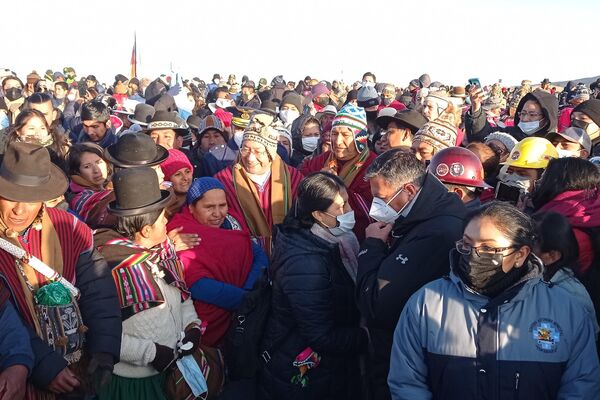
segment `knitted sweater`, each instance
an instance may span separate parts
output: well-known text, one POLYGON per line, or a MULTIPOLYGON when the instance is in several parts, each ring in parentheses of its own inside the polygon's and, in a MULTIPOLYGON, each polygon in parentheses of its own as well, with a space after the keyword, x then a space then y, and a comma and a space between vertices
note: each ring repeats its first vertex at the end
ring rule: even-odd
POLYGON ((191 297, 182 302, 179 289, 166 283, 163 279, 156 279, 157 283, 165 298, 165 302, 160 305, 138 313, 123 321, 123 329, 120 362, 114 366, 114 375, 130 378, 140 378, 152 376, 159 373, 149 364, 154 360, 156 353, 154 342, 174 349, 181 333, 189 324, 194 323, 200 324, 201 322, 197 316, 191 297))

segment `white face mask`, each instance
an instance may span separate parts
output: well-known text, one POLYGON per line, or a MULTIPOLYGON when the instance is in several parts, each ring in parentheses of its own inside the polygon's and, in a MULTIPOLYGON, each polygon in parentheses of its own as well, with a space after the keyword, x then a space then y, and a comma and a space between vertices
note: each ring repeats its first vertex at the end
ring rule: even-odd
POLYGON ((215 85, 219 85, 220 81, 220 79, 214 79, 213 82, 215 85))
POLYGON ((524 177, 515 173, 510 173, 505 176, 502 181, 510 186, 518 187, 519 188, 526 192, 528 192, 531 185, 531 181, 528 177, 524 177))
POLYGON ((289 109, 285 109, 287 110, 280 110, 279 115, 284 124, 290 124, 294 122, 300 115, 301 114, 297 111, 289 109))
POLYGON ((244 131, 236 131, 238 132, 234 132, 234 141, 238 147, 239 148, 241 148, 241 146, 244 134, 244 131))
POLYGON ((362 86, 365 87, 375 87, 375 83, 374 82, 366 81, 362 81, 362 86))
POLYGON ((526 122, 520 121, 518 125, 518 126, 525 134, 529 134, 534 132, 538 130, 540 126, 540 121, 534 121, 526 122))
POLYGON ((369 216, 377 221, 388 224, 394 223, 398 217, 406 207, 410 203, 408 202, 398 211, 389 205, 405 188, 400 189, 387 203, 380 198, 374 197, 369 213, 369 216))
POLYGON ((66 96, 68 100, 72 102, 73 101, 75 101, 76 96, 74 95, 76 94, 69 94, 66 96))
POLYGON ((218 98, 215 103, 217 107, 222 108, 226 108, 231 106, 232 105, 232 101, 228 99, 224 98, 218 98))
POLYGON ((348 212, 341 215, 335 216, 328 213, 324 213, 330 216, 336 218, 337 226, 333 227, 327 227, 333 236, 340 236, 351 231, 354 227, 355 223, 355 215, 353 210, 348 212))
POLYGON ((312 152, 317 148, 319 137, 314 136, 312 137, 303 137, 302 140, 302 145, 303 149, 309 152, 312 152))
POLYGON ((579 157, 579 155, 575 153, 565 149, 558 149, 557 147, 557 150, 559 158, 575 157, 579 157))

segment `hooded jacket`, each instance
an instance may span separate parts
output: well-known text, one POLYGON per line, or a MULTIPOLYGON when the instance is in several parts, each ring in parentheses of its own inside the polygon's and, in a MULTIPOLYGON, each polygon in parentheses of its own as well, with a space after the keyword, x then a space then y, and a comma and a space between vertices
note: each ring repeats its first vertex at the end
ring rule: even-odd
POLYGON ((587 229, 600 227, 600 194, 598 190, 592 192, 580 190, 582 191, 567 191, 560 194, 539 209, 540 212, 556 212, 562 215, 568 219, 572 227, 579 246, 579 263, 581 270, 581 274, 585 273, 592 263, 594 259, 594 250, 589 232, 586 232, 587 229))
POLYGON ((522 97, 517 107, 514 119, 514 126, 496 127, 492 127, 486 117, 485 111, 481 108, 474 114, 469 110, 465 115, 465 126, 468 142, 483 142, 487 135, 495 131, 505 132, 511 135, 518 141, 531 136, 544 137, 550 132, 556 132, 558 119, 558 102, 555 96, 547 92, 541 90, 537 90, 522 97), (526 102, 531 100, 537 101, 540 104, 546 123, 536 131, 529 135, 524 133, 518 126, 520 119, 519 114, 523 108, 526 102))
MULTIPOLYGON (((483 296, 470 289, 454 274, 426 285, 411 297, 401 316, 394 334, 389 379, 392 399, 538 399, 597 399, 600 392, 600 365, 595 351, 594 330, 591 319, 579 300, 561 287, 541 280, 542 266, 538 259, 530 256, 523 268, 529 269, 520 281, 494 298, 483 296)), ((452 251, 451 264, 456 265, 458 252, 452 251)))
POLYGON ((407 216, 400 216, 395 222, 390 236, 391 246, 379 239, 367 238, 362 245, 358 260, 357 299, 362 315, 366 317, 374 349, 373 359, 370 364, 372 368, 372 382, 376 391, 374 399, 389 399, 387 380, 390 353, 394 329, 406 302, 422 285, 448 274, 448 252, 462 236, 466 208, 457 196, 448 192, 447 188, 433 175, 427 174, 420 192, 407 216))
POLYGON ((290 160, 293 166, 299 166, 305 158, 311 155, 313 153, 304 149, 302 145, 302 133, 306 124, 313 116, 309 114, 302 114, 295 120, 293 122, 291 126, 292 142, 292 146, 294 150, 292 156, 290 160))

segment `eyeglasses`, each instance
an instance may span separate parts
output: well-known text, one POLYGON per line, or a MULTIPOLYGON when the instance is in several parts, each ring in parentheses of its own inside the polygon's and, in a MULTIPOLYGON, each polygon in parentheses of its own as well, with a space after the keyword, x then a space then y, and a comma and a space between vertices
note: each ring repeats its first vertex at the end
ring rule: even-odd
POLYGON ((525 117, 534 118, 544 115, 541 113, 533 112, 521 111, 520 113, 519 111, 519 115, 521 118, 525 117))
POLYGON ((264 150, 256 150, 245 147, 242 147, 240 150, 240 154, 243 156, 247 156, 250 154, 252 154, 257 158, 265 156, 268 153, 264 150))
POLYGON ((507 250, 515 247, 514 245, 506 247, 500 247, 494 248, 496 247, 482 246, 474 247, 465 243, 464 244, 464 240, 458 240, 455 245, 458 252, 465 255, 470 255, 474 249, 476 255, 481 256, 482 253, 489 254, 497 254, 507 250))

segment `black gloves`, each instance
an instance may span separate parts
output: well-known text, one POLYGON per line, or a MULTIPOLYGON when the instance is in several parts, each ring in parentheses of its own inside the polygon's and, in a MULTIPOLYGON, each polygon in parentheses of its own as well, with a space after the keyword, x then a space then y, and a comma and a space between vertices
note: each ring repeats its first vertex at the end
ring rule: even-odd
POLYGON ((161 372, 167 368, 171 364, 175 358, 175 354, 173 349, 167 346, 165 346, 155 343, 156 350, 156 354, 154 359, 151 364, 157 371, 161 372))
POLYGON ((180 355, 185 356, 193 354, 199 346, 201 338, 201 330, 196 327, 188 329, 185 336, 180 342, 184 345, 189 342, 194 346, 188 350, 180 350, 180 355))

